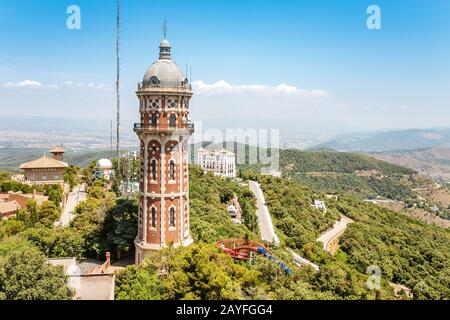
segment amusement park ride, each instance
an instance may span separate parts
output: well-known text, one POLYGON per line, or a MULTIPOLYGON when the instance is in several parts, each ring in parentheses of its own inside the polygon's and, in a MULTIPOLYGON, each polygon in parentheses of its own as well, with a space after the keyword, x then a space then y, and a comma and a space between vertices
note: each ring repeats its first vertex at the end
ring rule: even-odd
POLYGON ((286 274, 291 274, 292 272, 286 265, 275 257, 270 250, 266 248, 263 244, 252 240, 240 239, 230 239, 226 240, 217 241, 216 246, 225 253, 238 260, 252 261, 253 257, 255 253, 259 254, 278 265, 286 274))

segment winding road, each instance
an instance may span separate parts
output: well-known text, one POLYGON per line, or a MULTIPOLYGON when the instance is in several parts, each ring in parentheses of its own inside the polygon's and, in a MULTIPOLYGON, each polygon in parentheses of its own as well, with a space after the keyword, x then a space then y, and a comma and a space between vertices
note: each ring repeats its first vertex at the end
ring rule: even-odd
MULTIPOLYGON (((273 223, 268 209, 265 203, 265 198, 260 186, 257 182, 253 181, 249 181, 249 188, 254 194, 257 200, 257 210, 258 222, 262 240, 274 243, 278 245, 280 241, 274 230, 273 223)), ((289 249, 290 253, 291 252, 294 264, 301 268, 302 266, 310 265, 315 271, 319 272, 320 270, 319 266, 302 257, 293 251, 294 250, 289 249)))
POLYGON ((347 227, 348 224, 353 222, 353 220, 347 217, 343 216, 342 215, 341 220, 340 220, 335 223, 332 229, 329 230, 320 236, 317 240, 318 241, 323 243, 323 249, 333 254, 333 250, 331 245, 333 241, 338 239, 345 231, 347 227))
POLYGON ((268 209, 265 203, 265 199, 262 191, 259 184, 254 181, 249 181, 249 188, 254 194, 257 200, 257 210, 258 222, 262 240, 264 240, 279 245, 280 241, 274 230, 272 220, 268 209))

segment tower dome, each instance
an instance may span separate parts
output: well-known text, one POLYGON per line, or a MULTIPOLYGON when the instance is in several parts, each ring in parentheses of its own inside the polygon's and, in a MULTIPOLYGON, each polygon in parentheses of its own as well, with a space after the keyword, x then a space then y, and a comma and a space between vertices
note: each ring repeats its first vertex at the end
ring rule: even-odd
POLYGON ((171 46, 168 40, 166 39, 164 39, 161 41, 160 48, 166 47, 167 48, 171 48, 171 46))
POLYGON ((96 163, 96 167, 98 168, 105 169, 111 169, 113 167, 111 161, 107 159, 101 159, 96 163))
POLYGON ((171 45, 167 39, 163 39, 160 44, 160 48, 159 59, 155 62, 150 67, 146 72, 144 76, 143 83, 144 86, 151 86, 174 87, 186 87, 188 83, 187 78, 176 63, 172 60, 171 55, 171 45))

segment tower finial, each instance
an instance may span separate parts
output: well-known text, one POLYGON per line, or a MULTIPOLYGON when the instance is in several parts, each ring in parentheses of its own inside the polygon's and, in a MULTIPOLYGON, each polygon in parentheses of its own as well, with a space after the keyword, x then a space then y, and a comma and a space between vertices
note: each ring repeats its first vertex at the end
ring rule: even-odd
POLYGON ((170 44, 167 39, 167 21, 166 17, 164 17, 163 26, 163 30, 164 38, 161 43, 160 46, 160 53, 159 58, 162 59, 166 59, 170 60, 171 58, 171 48, 170 44))
POLYGON ((163 29, 164 39, 167 39, 167 19, 165 15, 163 25, 163 29))

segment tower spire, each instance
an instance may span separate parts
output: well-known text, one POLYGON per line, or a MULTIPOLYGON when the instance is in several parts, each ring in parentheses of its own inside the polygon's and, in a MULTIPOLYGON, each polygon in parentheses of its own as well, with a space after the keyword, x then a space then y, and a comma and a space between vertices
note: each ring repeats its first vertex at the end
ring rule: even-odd
POLYGON ((171 47, 169 42, 167 39, 167 21, 166 17, 164 17, 163 26, 163 32, 164 38, 161 43, 160 46, 160 59, 165 59, 170 60, 171 58, 171 47))
POLYGON ((165 15, 163 23, 163 31, 164 39, 167 39, 167 19, 165 15))

